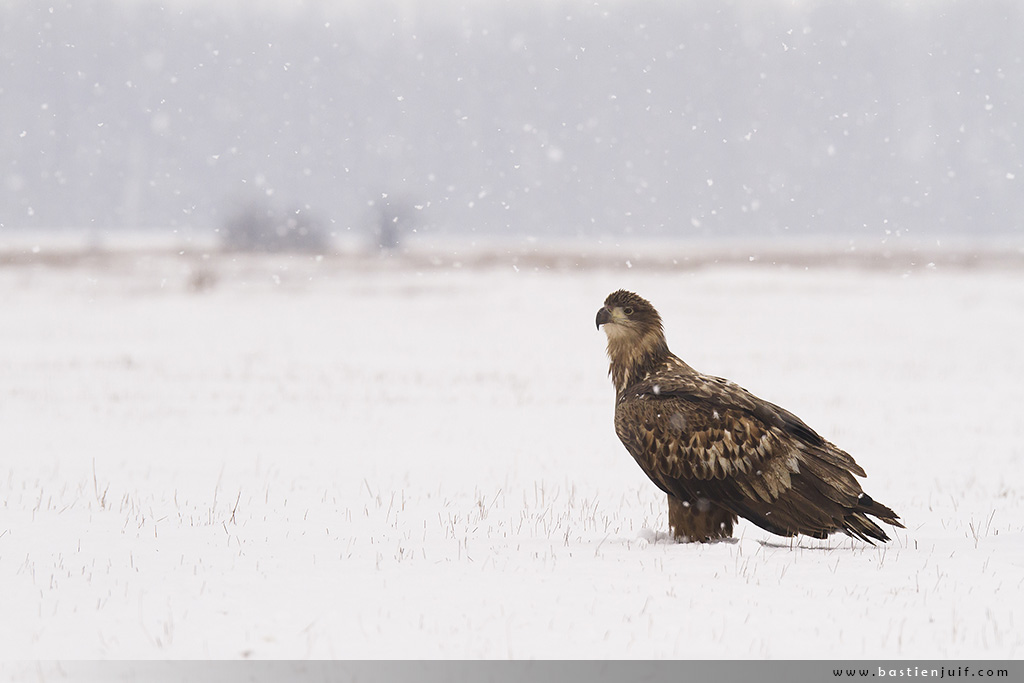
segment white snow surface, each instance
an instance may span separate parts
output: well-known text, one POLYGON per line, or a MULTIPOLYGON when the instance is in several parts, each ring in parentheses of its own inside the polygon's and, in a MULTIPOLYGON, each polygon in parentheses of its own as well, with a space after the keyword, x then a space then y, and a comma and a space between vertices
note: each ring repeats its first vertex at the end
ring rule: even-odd
POLYGON ((0 267, 0 658, 1012 658, 1024 655, 1020 610, 1024 593, 1024 272, 1011 269, 930 268, 911 271, 741 266, 680 270, 511 266, 461 268, 391 260, 215 255, 199 260, 141 252, 135 257, 0 267), (735 542, 681 545, 667 539, 666 501, 619 444, 612 427, 613 394, 595 314, 607 293, 623 286, 647 296, 664 315, 670 347, 695 368, 728 378, 791 410, 850 453, 869 473, 864 490, 902 515, 907 530, 886 528, 893 542, 875 547, 847 538, 783 540, 742 521, 735 542))

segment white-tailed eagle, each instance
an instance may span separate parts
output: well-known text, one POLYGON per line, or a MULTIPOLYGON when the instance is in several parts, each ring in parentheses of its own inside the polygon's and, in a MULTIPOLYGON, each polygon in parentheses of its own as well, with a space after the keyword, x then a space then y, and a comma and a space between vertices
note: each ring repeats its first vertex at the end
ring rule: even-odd
POLYGON ((757 397, 731 381, 698 373, 668 349, 659 314, 646 299, 622 289, 608 296, 595 321, 607 334, 611 376, 616 392, 615 427, 617 435, 648 477, 668 495, 670 528, 677 540, 706 542, 729 537, 739 516, 774 534, 789 537, 802 534, 821 539, 838 530, 867 542, 890 540, 887 535, 870 517, 903 529, 896 512, 865 494, 854 475, 865 477, 865 472, 849 454, 828 442, 789 411, 757 397))

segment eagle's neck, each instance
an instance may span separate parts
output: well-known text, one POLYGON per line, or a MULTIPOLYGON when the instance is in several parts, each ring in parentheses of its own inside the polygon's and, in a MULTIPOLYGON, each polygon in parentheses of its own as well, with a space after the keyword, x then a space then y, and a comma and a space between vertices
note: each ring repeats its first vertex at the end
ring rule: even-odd
POLYGON ((627 388, 642 380, 674 356, 669 350, 662 329, 651 329, 639 335, 632 330, 620 332, 617 326, 610 325, 606 327, 608 335, 608 345, 607 350, 610 361, 609 372, 618 395, 622 394, 627 388))

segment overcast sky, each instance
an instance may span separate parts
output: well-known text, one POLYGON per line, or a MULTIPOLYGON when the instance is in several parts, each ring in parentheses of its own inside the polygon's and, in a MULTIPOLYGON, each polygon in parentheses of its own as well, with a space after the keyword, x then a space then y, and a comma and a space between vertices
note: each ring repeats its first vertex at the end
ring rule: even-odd
POLYGON ((415 214, 420 231, 439 234, 699 236, 1007 234, 1024 230, 1021 114, 1024 110, 1024 9, 1018 2, 759 2, 555 1, 430 3, 400 2, 156 3, 2 1, 0 5, 0 222, 3 228, 68 227, 214 230, 241 204, 263 203, 280 211, 303 211, 340 233, 362 230, 382 199, 415 214))

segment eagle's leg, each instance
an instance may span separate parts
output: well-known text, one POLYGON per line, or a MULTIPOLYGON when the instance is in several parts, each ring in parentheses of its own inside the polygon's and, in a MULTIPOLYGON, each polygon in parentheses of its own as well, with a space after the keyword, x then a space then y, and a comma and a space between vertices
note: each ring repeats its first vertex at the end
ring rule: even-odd
POLYGON ((703 499, 691 504, 668 494, 669 525, 672 535, 678 542, 707 542, 731 537, 736 516, 720 506, 703 499))

